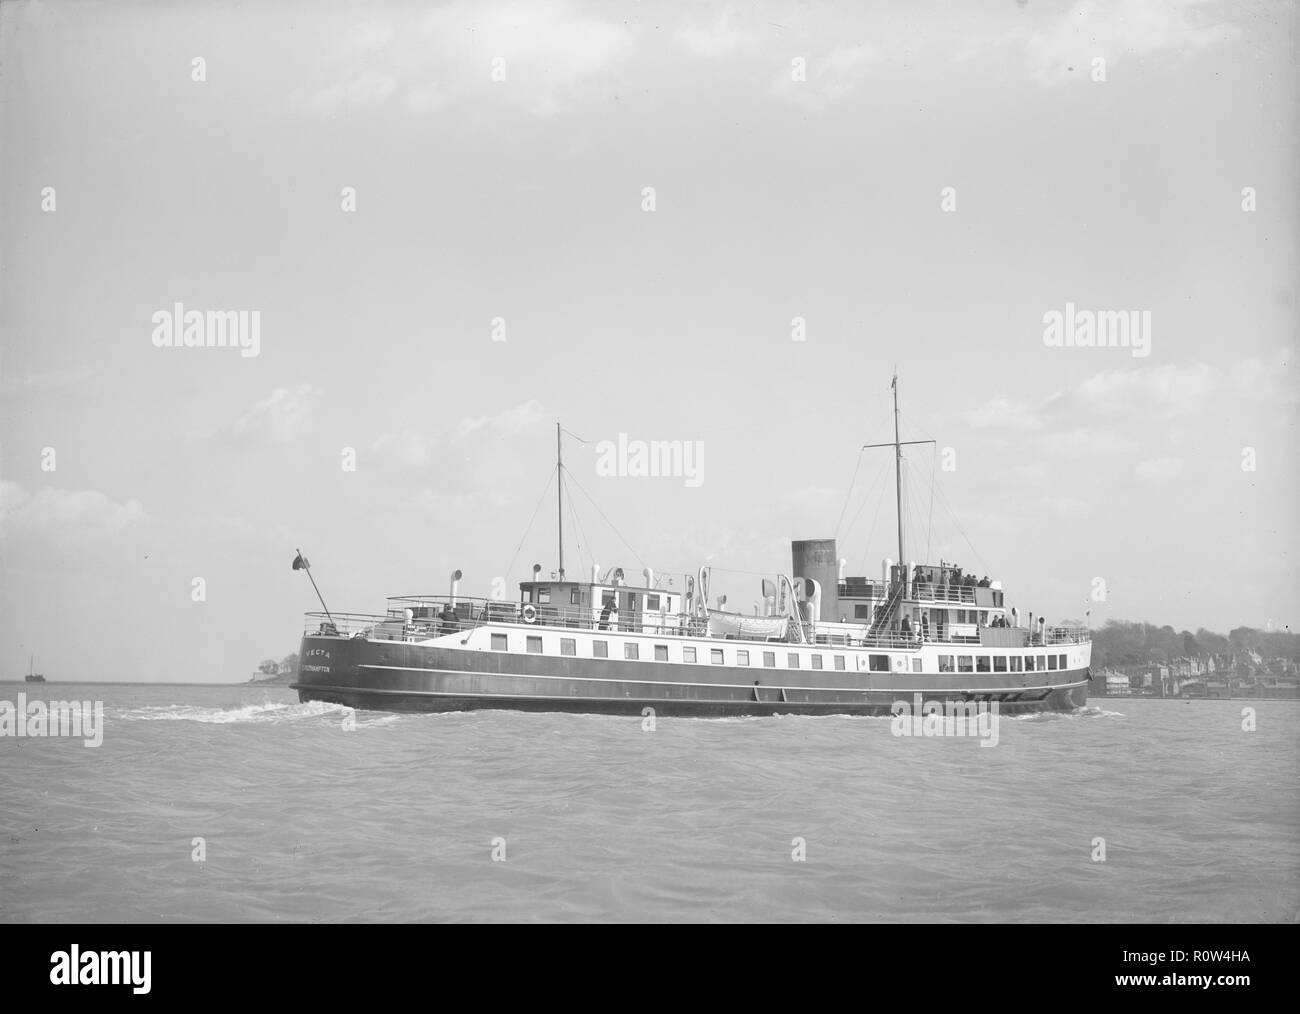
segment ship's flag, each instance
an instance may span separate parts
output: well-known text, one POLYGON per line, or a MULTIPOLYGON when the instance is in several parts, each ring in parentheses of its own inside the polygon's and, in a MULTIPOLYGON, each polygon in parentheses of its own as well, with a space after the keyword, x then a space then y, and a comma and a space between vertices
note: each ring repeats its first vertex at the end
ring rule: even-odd
POLYGON ((309 563, 305 557, 299 552, 296 556, 292 564, 292 569, 296 571, 302 569, 309 570, 309 563))

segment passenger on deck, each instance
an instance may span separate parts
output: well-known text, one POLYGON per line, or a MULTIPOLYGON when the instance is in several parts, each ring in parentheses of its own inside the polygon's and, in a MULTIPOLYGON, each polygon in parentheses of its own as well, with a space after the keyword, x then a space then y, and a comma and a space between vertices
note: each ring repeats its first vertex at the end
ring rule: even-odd
POLYGON ((983 576, 978 583, 978 587, 990 587, 990 582, 987 576, 983 576))
POLYGON ((447 633, 457 630, 459 625, 459 618, 453 606, 449 602, 444 606, 439 616, 441 633, 447 633))
POLYGON ((599 625, 599 630, 609 630, 609 622, 611 614, 614 610, 614 606, 613 602, 606 602, 600 614, 599 625))
POLYGON ((912 631, 911 632, 910 617, 904 616, 901 622, 901 632, 905 639, 910 639, 912 631))

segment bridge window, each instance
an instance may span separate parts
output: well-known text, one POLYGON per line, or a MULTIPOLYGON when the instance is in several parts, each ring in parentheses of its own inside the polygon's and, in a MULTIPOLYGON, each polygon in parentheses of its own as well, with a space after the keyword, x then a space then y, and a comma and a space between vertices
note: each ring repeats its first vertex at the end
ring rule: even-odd
POLYGON ((625 642, 624 647, 625 659, 632 660, 637 660, 639 657, 639 645, 635 642, 625 642))
POLYGON ((854 619, 871 619, 871 606, 868 604, 855 604, 854 609, 854 619))
POLYGON ((1007 656, 993 656, 993 672, 1008 672, 1007 660, 1007 656))
POLYGON ((841 655, 834 655, 834 668, 839 671, 844 671, 846 667, 845 660, 845 656, 841 655))
POLYGON ((616 593, 611 590, 602 590, 602 608, 606 605, 616 606, 616 593))
POLYGON ((775 653, 771 651, 765 651, 763 654, 763 663, 764 667, 775 667, 775 653))
POLYGON ((530 653, 542 653, 542 640, 541 636, 530 635, 526 637, 526 651, 530 653))
POLYGON ((582 597, 581 593, 581 589, 575 586, 575 587, 571 589, 571 604, 576 605, 581 604, 582 597))
POLYGON ((576 656, 576 643, 574 638, 560 638, 560 655, 576 656))
POLYGON ((967 655, 957 655, 957 672, 973 672, 973 656, 967 655))
POLYGON ((537 588, 537 602, 541 604, 550 602, 550 588, 537 588))
POLYGON ((990 672, 990 656, 976 656, 976 672, 990 672))
POLYGON ((658 611, 660 608, 660 595, 646 595, 646 609, 649 611, 658 611))
POLYGON ((495 651, 508 651, 508 635, 503 633, 493 633, 491 636, 491 648, 495 651))
POLYGON ((657 645, 654 646, 654 656, 656 661, 668 661, 668 649, 667 645, 657 645))
POLYGON ((954 671, 953 660, 953 655, 938 655, 938 669, 941 673, 954 671))
POLYGON ((593 640, 593 657, 604 658, 608 658, 608 642, 604 640, 593 640))
POLYGON ((750 664, 749 657, 749 652, 746 650, 737 650, 737 665, 742 666, 747 666, 750 664))
POLYGON ((693 646, 685 646, 683 649, 683 661, 686 662, 692 663, 696 662, 696 648, 693 646))
POLYGON ((878 672, 886 672, 890 671, 889 660, 889 656, 881 654, 869 654, 869 671, 878 672))
POLYGON ((711 664, 724 664, 724 654, 722 649, 718 648, 710 649, 710 658, 711 664))

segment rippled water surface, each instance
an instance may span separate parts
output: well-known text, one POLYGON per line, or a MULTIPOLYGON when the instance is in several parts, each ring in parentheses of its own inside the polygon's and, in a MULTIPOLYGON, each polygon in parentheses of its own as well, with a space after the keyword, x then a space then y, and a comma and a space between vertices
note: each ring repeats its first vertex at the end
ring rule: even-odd
POLYGON ((38 690, 0 684, 0 701, 33 696, 104 701, 103 745, 86 749, 79 740, 0 737, 0 921, 816 920, 957 921, 1296 921, 1300 914, 1300 703, 1102 700, 1077 715, 1001 719, 998 746, 983 749, 975 739, 895 737, 888 718, 659 719, 651 732, 636 718, 485 712, 421 716, 356 713, 354 729, 343 708, 298 702, 286 688, 54 683, 38 690), (1242 730, 1246 706, 1257 709, 1256 731, 1242 730), (195 838, 202 838, 207 858, 195 862, 195 838))

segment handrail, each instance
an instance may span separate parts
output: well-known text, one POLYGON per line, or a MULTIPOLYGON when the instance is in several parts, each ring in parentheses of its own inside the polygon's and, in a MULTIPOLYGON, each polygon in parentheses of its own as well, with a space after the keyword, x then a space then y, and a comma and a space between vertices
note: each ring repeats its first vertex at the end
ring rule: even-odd
MULTIPOLYGON (((522 604, 492 599, 458 599, 455 620, 437 614, 406 619, 404 608, 384 614, 306 612, 303 633, 310 636, 365 637, 369 639, 403 641, 428 639, 452 632, 467 631, 489 623, 505 623, 534 629, 603 631, 613 634, 708 637, 707 622, 689 614, 635 613, 635 620, 611 621, 603 625, 596 619, 564 614, 552 606, 536 607, 535 620, 530 623, 522 617, 522 604)), ((807 643, 860 648, 915 650, 924 644, 976 649, 986 652, 1015 650, 1015 646, 982 645, 978 632, 972 636, 922 636, 921 632, 884 629, 874 632, 864 629, 857 635, 816 630, 815 623, 807 643)), ((1088 643, 1092 633, 1084 626, 1045 627, 1041 633, 1023 628, 1005 628, 1026 630, 1025 648, 1088 643)), ((787 632, 786 640, 738 636, 714 639, 753 643, 794 643, 787 632)))

